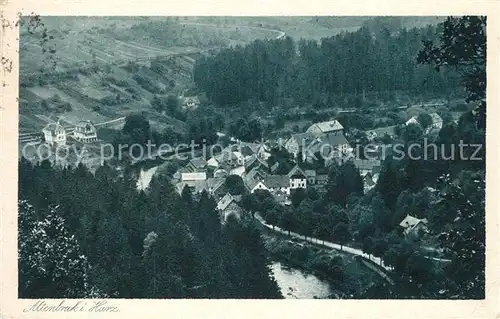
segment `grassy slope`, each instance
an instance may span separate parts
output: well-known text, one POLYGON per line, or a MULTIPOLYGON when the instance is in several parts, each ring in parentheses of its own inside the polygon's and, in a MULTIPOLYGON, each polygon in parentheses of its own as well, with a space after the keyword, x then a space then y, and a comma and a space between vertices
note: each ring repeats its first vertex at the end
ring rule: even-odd
MULTIPOLYGON (((86 76, 79 74, 79 81, 67 80, 58 85, 52 84, 22 90, 21 95, 31 102, 58 94, 64 102, 69 102, 74 110, 61 115, 73 122, 78 119, 87 119, 99 122, 140 110, 151 110, 149 103, 154 94, 145 90, 131 78, 134 74, 112 64, 136 57, 148 57, 176 52, 191 52, 197 49, 191 46, 181 47, 177 46, 161 47, 159 39, 148 37, 143 28, 131 28, 140 23, 151 22, 153 27, 157 23, 164 23, 162 18, 120 17, 43 17, 42 21, 54 39, 49 40, 45 46, 56 49, 55 53, 43 53, 40 44, 40 34, 29 34, 25 25, 21 31, 21 75, 28 73, 37 73, 41 67, 55 61, 57 70, 62 71, 71 67, 89 66, 96 62, 101 69, 107 65, 112 71, 108 74, 104 72, 86 76), (140 98, 120 105, 96 107, 96 103, 90 100, 118 94, 130 99, 132 94, 124 92, 124 88, 103 86, 100 82, 107 76, 127 80, 140 98), (130 40, 126 41, 118 40, 124 34, 130 34, 130 40), (79 97, 67 91, 65 85, 78 92, 79 97)), ((244 43, 259 38, 268 38, 276 36, 277 32, 272 30, 282 30, 297 40, 302 37, 316 39, 336 34, 342 31, 354 31, 369 19, 368 17, 195 17, 184 18, 180 17, 179 22, 186 31, 190 29, 196 34, 225 38, 233 43, 244 43)), ((177 56, 166 61, 168 74, 158 74, 148 69, 147 65, 141 69, 140 73, 166 89, 166 93, 179 95, 184 89, 192 86, 191 69, 195 59, 177 56), (176 84, 174 88, 169 87, 172 80, 176 84)), ((21 109, 20 126, 24 129, 38 129, 34 115, 21 109)), ((427 18, 405 18, 407 25, 419 25, 432 21, 427 18)), ((60 114, 41 113, 56 119, 60 114)), ((177 123, 167 123, 179 129, 183 129, 177 123)), ((158 123, 163 126, 161 122, 169 119, 158 117, 158 123)))

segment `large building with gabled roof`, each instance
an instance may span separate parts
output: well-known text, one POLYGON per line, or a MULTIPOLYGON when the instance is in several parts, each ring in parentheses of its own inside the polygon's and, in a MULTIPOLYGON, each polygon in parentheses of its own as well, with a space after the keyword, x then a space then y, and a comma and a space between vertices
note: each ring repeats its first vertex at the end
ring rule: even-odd
POLYGON ((313 133, 313 134, 318 136, 319 135, 329 134, 338 135, 343 134, 344 127, 336 120, 330 120, 332 121, 320 122, 311 125, 307 130, 306 132, 309 133, 313 133))

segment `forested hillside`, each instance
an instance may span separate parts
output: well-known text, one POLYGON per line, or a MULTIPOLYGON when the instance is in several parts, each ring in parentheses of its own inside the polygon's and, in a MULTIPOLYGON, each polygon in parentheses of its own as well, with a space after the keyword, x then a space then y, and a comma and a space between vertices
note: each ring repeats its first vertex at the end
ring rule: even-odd
POLYGON ((251 99, 273 103, 279 102, 283 98, 293 98, 298 105, 306 104, 335 106, 335 97, 351 93, 363 94, 368 92, 401 91, 410 92, 414 95, 440 92, 445 94, 457 88, 456 74, 445 69, 438 74, 430 65, 417 65, 416 56, 423 45, 422 40, 435 41, 441 31, 437 26, 410 29, 402 28, 392 31, 373 22, 373 27, 364 26, 356 32, 343 33, 317 41, 302 39, 297 43, 289 37, 275 40, 257 40, 244 47, 239 46, 223 50, 213 57, 199 59, 194 69, 194 81, 215 103, 226 105, 251 99))
POLYGON ((47 162, 34 166, 22 159, 19 170, 19 214, 20 218, 19 263, 19 298, 74 298, 97 297, 128 298, 281 298, 276 282, 270 276, 268 262, 260 236, 260 232, 249 223, 229 223, 222 229, 214 201, 204 193, 199 200, 193 200, 189 192, 184 192, 181 198, 168 180, 160 179, 152 180, 149 193, 137 192, 135 174, 130 170, 121 177, 113 170, 106 166, 100 167, 94 176, 81 165, 76 169, 55 169, 47 162))

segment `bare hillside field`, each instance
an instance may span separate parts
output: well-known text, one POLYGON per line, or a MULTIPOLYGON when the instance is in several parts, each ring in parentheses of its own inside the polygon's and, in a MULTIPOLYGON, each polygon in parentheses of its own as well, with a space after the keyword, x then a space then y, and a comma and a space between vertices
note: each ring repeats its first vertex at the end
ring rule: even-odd
POLYGON ((211 50, 238 44, 242 45, 256 39, 270 39, 290 35, 297 41, 301 38, 318 39, 345 31, 354 31, 364 23, 367 18, 345 19, 339 17, 316 19, 309 17, 249 17, 236 19, 231 17, 71 17, 45 17, 36 25, 27 17, 20 30, 20 114, 20 124, 23 129, 37 129, 45 123, 36 124, 38 118, 34 114, 45 115, 52 119, 65 118, 72 123, 81 119, 97 122, 118 118, 140 110, 148 111, 154 123, 161 127, 172 126, 177 130, 182 130, 184 123, 169 116, 162 116, 153 110, 150 103, 155 96, 165 97, 169 95, 181 96, 187 89, 193 89, 192 69, 197 58, 211 50))

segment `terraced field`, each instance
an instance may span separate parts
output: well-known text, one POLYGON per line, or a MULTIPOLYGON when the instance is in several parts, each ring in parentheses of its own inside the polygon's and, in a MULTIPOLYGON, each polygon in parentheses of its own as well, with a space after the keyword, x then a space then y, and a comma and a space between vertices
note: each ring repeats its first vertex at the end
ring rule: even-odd
MULTIPOLYGON (((230 18, 217 18, 211 19, 192 17, 187 18, 175 17, 170 18, 154 17, 41 17, 43 25, 31 26, 28 17, 20 32, 20 115, 20 125, 22 129, 37 130, 46 123, 35 124, 41 119, 36 115, 43 115, 50 119, 64 118, 70 122, 81 120, 102 121, 111 120, 140 110, 147 111, 155 124, 161 127, 170 126, 181 133, 185 124, 167 115, 161 115, 153 110, 150 103, 154 96, 180 95, 187 90, 193 91, 192 68, 197 58, 207 52, 231 45, 244 44, 256 39, 277 38, 287 34, 281 30, 293 30, 302 24, 300 19, 289 25, 287 20, 282 29, 270 24, 254 23, 252 18, 234 21, 230 18), (61 106, 53 107, 52 102, 55 98, 61 106)), ((274 22, 283 23, 279 18, 264 18, 274 22)))

